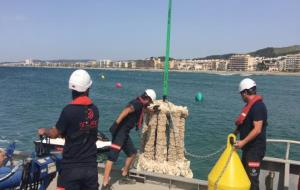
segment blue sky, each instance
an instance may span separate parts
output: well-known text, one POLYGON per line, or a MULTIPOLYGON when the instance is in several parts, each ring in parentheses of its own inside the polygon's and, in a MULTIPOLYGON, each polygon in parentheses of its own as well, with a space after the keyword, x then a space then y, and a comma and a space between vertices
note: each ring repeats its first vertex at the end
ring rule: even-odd
MULTIPOLYGON (((62 58, 69 59, 132 59, 147 58, 151 56, 160 56, 165 54, 165 48, 167 13, 168 0, 50 0, 46 1, 36 0, 0 0, 0 61, 10 61, 23 60, 27 58, 40 59, 58 59, 62 58)), ((291 45, 300 44, 300 0, 294 0, 173 0, 171 47, 170 57, 179 58, 190 58, 201 57, 214 54, 221 54, 234 52, 243 53, 266 47, 282 47, 291 45)))

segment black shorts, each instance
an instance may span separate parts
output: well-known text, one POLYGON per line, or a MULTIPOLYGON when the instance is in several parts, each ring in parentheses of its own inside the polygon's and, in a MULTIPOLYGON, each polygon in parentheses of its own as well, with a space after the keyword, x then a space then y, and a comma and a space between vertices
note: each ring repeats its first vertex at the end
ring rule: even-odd
POLYGON ((129 157, 137 153, 137 151, 129 135, 130 129, 126 126, 119 126, 120 128, 113 136, 112 140, 112 144, 110 150, 108 154, 108 160, 113 161, 111 162, 116 162, 118 158, 120 151, 123 150, 127 157, 129 157))

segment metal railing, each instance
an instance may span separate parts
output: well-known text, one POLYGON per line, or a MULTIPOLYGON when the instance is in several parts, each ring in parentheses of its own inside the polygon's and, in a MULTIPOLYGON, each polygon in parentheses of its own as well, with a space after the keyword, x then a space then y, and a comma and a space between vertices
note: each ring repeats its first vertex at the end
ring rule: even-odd
POLYGON ((286 144, 285 156, 284 159, 280 158, 270 157, 266 157, 265 156, 264 161, 267 166, 269 163, 273 163, 273 164, 266 168, 276 170, 280 172, 279 187, 279 189, 282 183, 283 189, 289 189, 290 177, 291 168, 293 171, 293 173, 299 174, 300 170, 300 160, 290 160, 290 152, 291 146, 292 144, 299 145, 300 145, 300 141, 289 140, 279 139, 267 139, 267 143, 272 143, 286 144), (282 171, 281 169, 284 164, 284 168, 282 171), (277 165, 275 164, 274 163, 277 163, 277 165))
POLYGON ((267 139, 267 143, 282 143, 286 144, 285 160, 289 160, 290 150, 290 145, 293 144, 300 145, 300 141, 289 140, 279 139, 267 139))

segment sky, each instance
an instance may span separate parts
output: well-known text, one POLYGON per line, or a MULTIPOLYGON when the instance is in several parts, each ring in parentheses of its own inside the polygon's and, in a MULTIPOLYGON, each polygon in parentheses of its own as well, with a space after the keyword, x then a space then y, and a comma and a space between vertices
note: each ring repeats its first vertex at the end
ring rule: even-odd
MULTIPOLYGON (((55 59, 109 59, 113 60, 140 59, 148 58, 152 56, 165 56, 167 21, 168 0, 47 0, 0 0, 0 62, 25 60, 29 58, 46 60, 55 59)), ((268 47, 282 47, 300 44, 300 0, 294 0, 173 0, 170 56, 176 58, 194 58, 217 54, 233 53, 245 53, 268 47)))

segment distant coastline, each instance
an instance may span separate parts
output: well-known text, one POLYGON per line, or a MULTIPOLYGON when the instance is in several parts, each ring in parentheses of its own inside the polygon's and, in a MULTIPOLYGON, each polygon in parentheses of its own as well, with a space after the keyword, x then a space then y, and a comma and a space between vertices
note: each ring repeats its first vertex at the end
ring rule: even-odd
MULTIPOLYGON (((196 73, 214 74, 224 76, 240 75, 245 77, 255 75, 265 75, 284 76, 300 76, 300 72, 282 72, 274 71, 270 72, 262 71, 216 71, 192 70, 177 70, 171 69, 173 70, 169 70, 169 72, 196 73)), ((150 69, 142 68, 138 69, 124 68, 103 68, 83 67, 79 67, 82 69, 102 70, 119 71, 132 71, 153 72, 162 72, 165 70, 161 69, 150 69)), ((44 66, 40 67, 30 66, 14 66, 0 65, 0 67, 19 68, 39 68, 60 69, 80 69, 77 67, 56 67, 44 66)))

